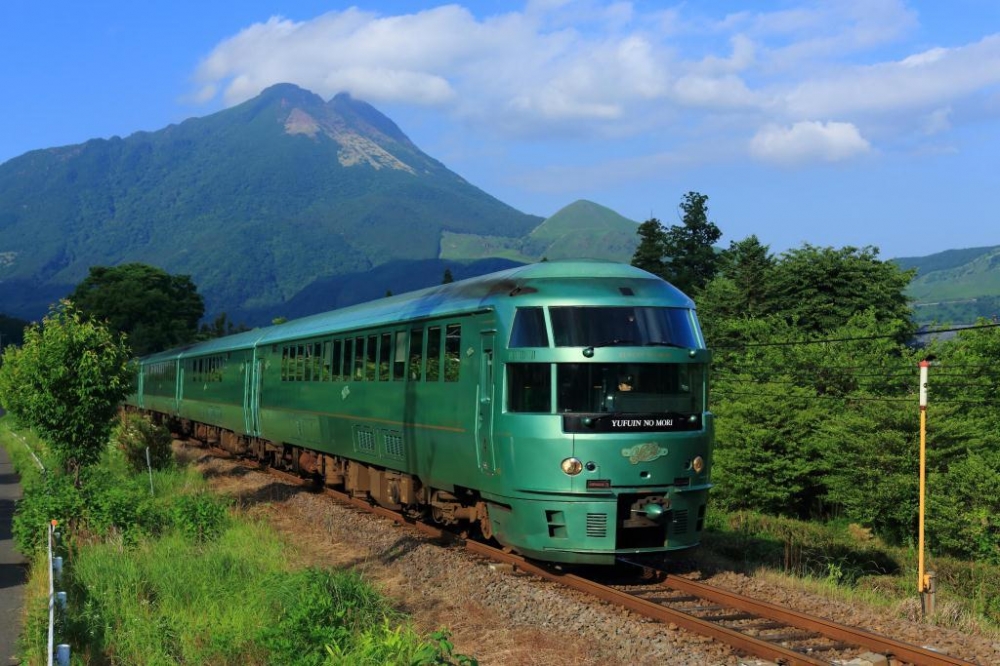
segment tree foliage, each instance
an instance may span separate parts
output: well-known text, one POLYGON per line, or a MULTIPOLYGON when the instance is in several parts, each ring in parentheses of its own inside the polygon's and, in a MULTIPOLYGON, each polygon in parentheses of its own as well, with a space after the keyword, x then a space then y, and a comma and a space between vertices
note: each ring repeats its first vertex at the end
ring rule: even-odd
POLYGON ((198 323, 204 313, 204 301, 188 275, 171 275, 160 269, 139 262, 112 267, 95 266, 90 268, 90 274, 76 288, 69 298, 82 312, 98 320, 107 322, 111 329, 127 334, 130 346, 136 355, 141 356, 195 340, 198 334, 198 323))
POLYGON ((67 300, 52 308, 42 322, 26 329, 24 343, 20 348, 6 348, 0 368, 0 402, 22 423, 33 428, 52 448, 64 471, 79 479, 80 469, 96 462, 104 451, 118 405, 131 389, 130 353, 122 335, 85 316, 67 300))
POLYGON ((914 327, 903 291, 913 274, 879 258, 875 248, 818 248, 807 245, 773 258, 753 236, 721 253, 718 273, 699 295, 699 310, 709 344, 714 350, 712 409, 717 416, 713 500, 717 506, 763 512, 774 515, 847 521, 868 527, 892 543, 913 544, 917 531, 919 438, 918 362, 928 356, 935 359, 930 367, 928 422, 928 544, 933 553, 1000 561, 1000 457, 999 373, 993 368, 1000 353, 1000 328, 982 320, 979 326, 921 348, 914 345, 914 327))
POLYGON ((718 260, 714 245, 722 235, 718 227, 708 220, 708 196, 695 192, 687 192, 679 205, 683 214, 681 224, 665 228, 658 219, 652 218, 639 225, 637 233, 640 237, 640 242, 633 256, 632 265, 664 278, 686 294, 691 295, 697 294, 714 276, 717 270, 718 260))
POLYGON ((666 232, 661 222, 654 217, 640 224, 637 230, 640 240, 632 259, 631 265, 663 278, 666 279, 666 267, 663 260, 666 232))

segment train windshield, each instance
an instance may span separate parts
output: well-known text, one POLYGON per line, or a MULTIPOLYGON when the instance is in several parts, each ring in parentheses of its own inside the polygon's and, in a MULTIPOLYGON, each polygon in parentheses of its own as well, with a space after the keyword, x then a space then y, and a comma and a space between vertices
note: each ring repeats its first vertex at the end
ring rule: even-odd
POLYGON ((555 347, 644 346, 660 345, 687 348, 699 348, 701 338, 692 311, 682 308, 652 307, 620 307, 558 306, 549 308, 555 347))
POLYGON ((706 366, 702 364, 577 363, 559 363, 557 367, 557 411, 561 413, 593 413, 597 412, 698 414, 704 411, 705 381, 706 366))

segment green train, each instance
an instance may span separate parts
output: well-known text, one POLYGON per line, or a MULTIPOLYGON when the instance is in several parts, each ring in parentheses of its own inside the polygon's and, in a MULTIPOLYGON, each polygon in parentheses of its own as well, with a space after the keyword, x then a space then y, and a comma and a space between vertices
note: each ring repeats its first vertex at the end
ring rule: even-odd
POLYGON ((316 479, 382 506, 473 531, 537 560, 578 564, 612 564, 618 555, 680 550, 699 543, 709 490, 714 426, 707 404, 709 356, 691 300, 667 282, 631 266, 599 262, 543 262, 396 296, 151 355, 140 360, 136 389, 127 404, 201 440, 316 479))

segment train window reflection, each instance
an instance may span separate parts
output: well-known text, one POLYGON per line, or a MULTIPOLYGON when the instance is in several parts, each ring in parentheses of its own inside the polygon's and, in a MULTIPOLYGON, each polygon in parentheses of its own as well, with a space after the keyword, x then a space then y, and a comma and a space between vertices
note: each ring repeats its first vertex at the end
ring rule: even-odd
POLYGON ((694 414, 704 411, 704 392, 705 366, 698 364, 580 363, 557 363, 557 410, 562 413, 584 413, 607 412, 630 413, 667 413, 694 414))
POLYGON ((508 412, 551 413, 551 373, 550 364, 544 363, 507 363, 507 408, 508 412))
POLYGON ((529 347, 548 347, 548 337, 545 324, 544 312, 541 307, 521 307, 516 310, 511 332, 509 348, 529 347))
POLYGON ((560 347, 613 346, 650 346, 657 345, 687 348, 702 348, 702 344, 691 311, 683 308, 647 307, 598 307, 554 306, 549 308, 555 345, 560 347))
POLYGON ((441 344, 442 337, 440 327, 429 327, 427 333, 427 348, 426 381, 438 381, 440 374, 440 366, 441 344))
POLYGON ((446 361, 445 372, 445 381, 452 382, 459 381, 460 364, 461 328, 460 324, 448 324, 446 328, 445 347, 445 357, 446 361))

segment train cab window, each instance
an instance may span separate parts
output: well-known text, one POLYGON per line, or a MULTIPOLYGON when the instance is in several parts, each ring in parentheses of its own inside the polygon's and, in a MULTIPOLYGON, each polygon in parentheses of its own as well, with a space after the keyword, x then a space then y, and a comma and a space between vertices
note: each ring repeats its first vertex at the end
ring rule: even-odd
POLYGON ((365 364, 365 379, 368 381, 376 381, 377 354, 377 344, 378 340, 377 336, 372 335, 367 337, 367 342, 365 364))
POLYGON ((354 339, 354 361, 352 373, 352 379, 355 381, 360 381, 364 379, 364 345, 365 339, 362 337, 358 337, 354 339))
POLYGON ((440 376, 441 339, 441 327, 431 327, 427 329, 426 381, 438 381, 440 376))
POLYGON ((445 366, 444 377, 446 382, 457 382, 459 378, 461 355, 461 324, 450 324, 446 326, 445 347, 445 366))
POLYGON ((700 413, 704 408, 705 366, 698 365, 658 363, 654 364, 594 363, 558 363, 557 368, 557 410, 562 413, 589 413, 602 412, 625 413, 660 413, 693 414, 700 413))
POLYGON ((390 360, 392 353, 391 345, 392 337, 390 333, 382 333, 381 338, 378 356, 378 381, 388 381, 390 377, 390 360))
POLYGON ((397 331, 395 335, 395 343, 393 359, 393 380, 398 381, 403 380, 405 376, 406 362, 406 331, 397 331))
POLYGON ((691 310, 686 308, 640 307, 551 306, 549 310, 552 326, 554 342, 557 347, 618 346, 656 346, 677 347, 689 349, 702 348, 701 336, 691 310))
POLYGON ((422 329, 413 329, 411 332, 409 366, 409 379, 413 381, 420 381, 422 377, 423 351, 423 345, 424 333, 422 329))
POLYGON ((340 339, 335 339, 332 344, 332 355, 331 378, 335 381, 342 381, 343 379, 341 368, 342 368, 343 344, 340 339))
POLYGON ((509 348, 529 347, 548 347, 548 336, 545 323, 544 310, 540 307, 519 307, 516 311, 511 332, 509 348))
POLYGON ((507 363, 507 410, 511 412, 534 413, 551 413, 551 364, 535 363, 507 363))

